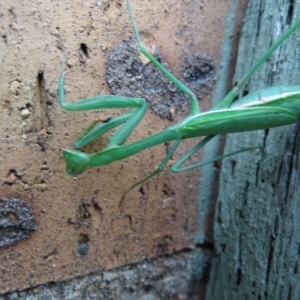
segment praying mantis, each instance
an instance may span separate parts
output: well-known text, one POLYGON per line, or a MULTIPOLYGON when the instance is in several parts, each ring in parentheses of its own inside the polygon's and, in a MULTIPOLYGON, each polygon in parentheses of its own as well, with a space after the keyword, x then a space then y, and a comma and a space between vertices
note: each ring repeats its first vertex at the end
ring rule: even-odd
POLYGON ((92 124, 84 131, 74 144, 75 149, 64 149, 63 154, 66 164, 67 173, 72 176, 76 176, 84 172, 87 168, 104 165, 119 160, 124 159, 148 148, 165 142, 174 141, 174 143, 163 161, 155 171, 132 186, 122 198, 133 188, 154 176, 163 170, 181 142, 185 139, 197 137, 204 137, 199 143, 172 165, 171 171, 176 173, 192 169, 238 153, 258 148, 246 148, 217 157, 209 161, 195 163, 186 166, 182 165, 197 152, 216 135, 238 132, 259 130, 291 124, 300 121, 300 85, 290 86, 275 86, 252 92, 236 101, 244 85, 257 70, 290 35, 300 26, 300 20, 293 24, 267 51, 251 68, 217 106, 213 107, 210 111, 201 113, 197 98, 194 93, 179 80, 156 59, 145 47, 142 43, 129 1, 126 0, 128 11, 139 50, 145 56, 180 90, 190 99, 190 114, 178 123, 160 132, 129 144, 124 143, 143 118, 147 110, 148 106, 145 100, 141 98, 132 98, 115 95, 100 95, 71 103, 65 101, 64 83, 66 71, 61 73, 58 83, 58 96, 61 107, 66 110, 73 111, 118 108, 129 108, 129 111, 119 116, 111 118, 105 122, 92 124), (106 147, 100 152, 89 154, 80 151, 81 148, 117 126, 122 126, 111 137, 106 147))

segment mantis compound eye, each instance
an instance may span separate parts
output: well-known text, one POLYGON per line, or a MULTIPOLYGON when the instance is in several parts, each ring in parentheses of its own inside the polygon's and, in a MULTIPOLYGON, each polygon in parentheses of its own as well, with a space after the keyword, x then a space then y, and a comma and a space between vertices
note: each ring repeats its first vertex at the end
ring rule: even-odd
POLYGON ((78 150, 70 149, 64 149, 63 151, 63 155, 67 165, 66 169, 68 174, 72 176, 76 176, 79 175, 85 171, 90 165, 90 159, 88 155, 78 150))

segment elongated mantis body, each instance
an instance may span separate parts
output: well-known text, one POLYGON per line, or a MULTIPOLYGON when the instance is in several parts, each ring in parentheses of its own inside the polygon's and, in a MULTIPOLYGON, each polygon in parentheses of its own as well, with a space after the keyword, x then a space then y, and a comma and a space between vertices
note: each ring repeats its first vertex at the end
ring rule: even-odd
POLYGON ((264 129, 291 124, 300 121, 300 85, 294 86, 275 86, 251 93, 235 101, 243 86, 256 71, 273 53, 300 25, 300 20, 293 24, 281 37, 254 65, 216 107, 205 113, 201 113, 197 98, 192 91, 188 88, 155 59, 142 44, 131 8, 129 0, 126 0, 129 13, 136 39, 140 52, 148 58, 177 88, 187 95, 191 102, 190 114, 179 123, 168 128, 163 131, 129 144, 125 144, 128 137, 144 117, 148 106, 144 99, 138 98, 131 98, 114 95, 104 95, 86 99, 71 103, 65 101, 64 86, 65 73, 61 74, 58 84, 58 93, 61 107, 66 110, 75 111, 114 108, 132 108, 128 112, 120 116, 112 118, 105 123, 91 124, 75 142, 75 149, 63 149, 63 155, 67 165, 67 172, 72 176, 76 176, 82 173, 89 167, 99 166, 126 158, 155 145, 170 141, 175 141, 169 152, 157 170, 131 187, 130 189, 137 185, 142 183, 163 170, 183 139, 205 136, 205 138, 189 151, 171 167, 171 171, 175 173, 191 169, 253 148, 242 149, 216 158, 208 162, 200 162, 186 166, 182 165, 216 135, 229 133, 264 129), (95 139, 117 126, 122 127, 112 135, 108 144, 102 151, 90 155, 78 150, 95 139))

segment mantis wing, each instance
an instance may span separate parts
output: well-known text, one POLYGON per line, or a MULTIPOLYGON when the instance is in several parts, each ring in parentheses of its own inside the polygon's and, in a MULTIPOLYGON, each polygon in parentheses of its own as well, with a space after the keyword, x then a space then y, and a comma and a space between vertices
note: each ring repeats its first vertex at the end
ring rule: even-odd
POLYGON ((182 134, 182 138, 188 138, 198 136, 202 136, 223 134, 264 129, 286 125, 294 123, 298 121, 296 114, 290 110, 276 107, 252 107, 254 108, 240 109, 228 109, 212 111, 190 118, 185 122, 180 130, 182 134))

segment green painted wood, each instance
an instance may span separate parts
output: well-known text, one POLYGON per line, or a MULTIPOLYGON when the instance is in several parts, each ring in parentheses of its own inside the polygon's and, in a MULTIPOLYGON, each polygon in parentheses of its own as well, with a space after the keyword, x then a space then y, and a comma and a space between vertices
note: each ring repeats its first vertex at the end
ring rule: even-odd
MULTIPOLYGON (((228 135, 226 143, 225 154, 243 147, 261 146, 263 149, 237 155, 223 161, 214 224, 215 249, 206 296, 206 300, 245 299, 300 299, 300 272, 299 268, 300 248, 300 185, 299 181, 300 167, 300 124, 254 132, 228 135)), ((288 28, 289 24, 300 17, 300 1, 274 0, 250 0, 239 50, 235 79, 237 81, 280 35, 288 28)), ((283 84, 300 84, 300 28, 272 57, 257 73, 245 88, 248 92, 269 86, 283 84)))

